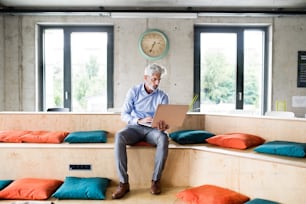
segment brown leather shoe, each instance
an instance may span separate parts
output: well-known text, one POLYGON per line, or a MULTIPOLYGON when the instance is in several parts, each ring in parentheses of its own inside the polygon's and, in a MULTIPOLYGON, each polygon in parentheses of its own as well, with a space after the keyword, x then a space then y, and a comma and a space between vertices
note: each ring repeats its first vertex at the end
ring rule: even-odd
POLYGON ((161 187, 159 179, 158 181, 153 181, 152 179, 151 189, 151 193, 155 195, 157 195, 161 193, 161 187))
POLYGON ((123 197, 124 195, 130 191, 130 188, 129 183, 121 183, 120 181, 119 185, 114 193, 112 193, 112 198, 115 199, 119 199, 123 197))

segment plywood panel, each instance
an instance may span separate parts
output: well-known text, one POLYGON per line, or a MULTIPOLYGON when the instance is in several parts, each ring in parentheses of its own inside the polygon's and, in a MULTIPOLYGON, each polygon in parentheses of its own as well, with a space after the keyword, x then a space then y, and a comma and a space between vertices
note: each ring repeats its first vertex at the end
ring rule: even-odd
POLYGON ((113 133, 125 126, 125 123, 120 120, 120 115, 116 114, 87 114, 53 113, 5 113, 7 114, 2 113, 0 116, 0 130, 9 129, 16 129, 39 130, 52 130, 69 131, 90 130, 94 130, 101 129, 109 131, 113 136, 113 133))
POLYGON ((306 185, 304 185, 306 180, 306 167, 298 167, 277 163, 269 162, 261 160, 251 159, 240 157, 202 151, 193 151, 191 156, 192 158, 190 173, 191 174, 190 181, 190 186, 197 186, 207 184, 212 184, 228 188, 242 193, 252 198, 256 198, 258 197, 272 200, 287 204, 295 203, 296 204, 301 204, 305 203, 304 198, 304 193, 306 190, 306 185))
MULTIPOLYGON (((31 177, 54 178, 63 179, 67 176, 72 176, 93 177, 97 176, 110 178, 114 183, 118 183, 118 178, 115 166, 114 157, 114 150, 107 148, 34 148, 18 148, 4 148, 0 149, 0 161, 2 161, 2 168, 0 168, 0 179, 15 179, 25 177, 31 177), (88 164, 92 165, 92 170, 69 170, 69 164, 88 164)), ((151 182, 153 171, 155 152, 156 149, 152 147, 136 147, 134 148, 128 148, 128 170, 131 186, 142 187, 149 187, 151 182)), ((178 149, 170 149, 168 159, 161 182, 166 186, 187 186, 189 182, 189 152, 178 149)))
POLYGON ((190 173, 192 175, 190 178, 190 185, 195 186, 207 184, 212 184, 220 186, 227 187, 234 189, 239 189, 239 160, 231 159, 221 154, 217 154, 209 152, 193 150, 191 156, 192 160, 191 164, 190 173))
MULTIPOLYGON (((125 127, 126 125, 121 119, 119 114, 85 114, 63 113, 18 113, 15 112, 11 113, 0 113, 0 130, 13 129, 41 130, 60 131, 71 131, 90 130, 94 130, 101 129, 106 130, 110 132, 110 136, 114 136, 117 131, 125 127)), ((204 129, 204 116, 199 114, 188 114, 185 118, 183 126, 175 129, 170 129, 169 133, 178 129, 204 129)))
POLYGON ((240 158, 240 169, 239 173, 240 181, 240 190, 245 193, 252 196, 253 198, 257 197, 266 198, 272 200, 278 201, 285 204, 289 204, 293 203, 297 204, 301 204, 305 203, 305 196, 304 196, 306 189, 305 180, 306 182, 306 168, 300 168, 268 162, 261 161, 255 160, 251 160, 240 158))
POLYGON ((285 140, 301 142, 306 142, 306 119, 284 119, 264 117, 252 117, 228 115, 205 115, 205 129, 212 132, 216 134, 222 134, 230 132, 244 132, 258 135, 263 137, 267 140, 285 140))

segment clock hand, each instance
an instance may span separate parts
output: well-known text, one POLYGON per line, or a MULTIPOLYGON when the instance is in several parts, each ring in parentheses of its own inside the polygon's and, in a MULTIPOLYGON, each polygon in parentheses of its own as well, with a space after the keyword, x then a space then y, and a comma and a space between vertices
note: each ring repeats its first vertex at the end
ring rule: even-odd
POLYGON ((154 45, 155 47, 156 41, 154 41, 154 43, 152 45, 150 50, 148 51, 151 52, 152 52, 154 45))

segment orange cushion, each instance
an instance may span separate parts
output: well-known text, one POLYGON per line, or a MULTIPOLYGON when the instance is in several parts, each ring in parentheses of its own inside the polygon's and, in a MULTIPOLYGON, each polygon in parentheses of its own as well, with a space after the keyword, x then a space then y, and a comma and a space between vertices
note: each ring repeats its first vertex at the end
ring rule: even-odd
POLYGON ((20 137, 23 135, 27 134, 28 133, 32 131, 18 130, 2 130, 4 131, 0 131, 0 142, 16 143, 20 143, 22 142, 20 137))
POLYGON ((223 147, 225 147, 237 149, 246 149, 250 147, 260 145, 264 143, 265 141, 264 139, 258 136, 244 133, 229 133, 227 134, 217 135, 210 138, 206 139, 207 143, 213 144, 216 145, 223 147))
POLYGON ((224 188, 212 185, 202 185, 204 186, 195 187, 188 189, 182 191, 176 194, 176 197, 181 200, 186 204, 204 204, 202 203, 209 204, 242 204, 251 199, 247 196, 231 190, 229 189, 224 188))
POLYGON ((152 147, 156 146, 144 141, 139 141, 141 142, 138 142, 132 145, 133 146, 144 146, 152 147))
POLYGON ((22 142, 33 143, 62 143, 67 135, 68 135, 68 132, 58 131, 31 131, 31 132, 22 136, 21 137, 22 142))
POLYGON ((68 132, 62 131, 39 131, 19 130, 3 130, 5 131, 0 131, 0 142, 15 143, 20 143, 24 142, 33 143, 62 143, 67 135, 68 135, 68 132))
POLYGON ((48 199, 63 182, 59 180, 53 179, 28 178, 21 178, 23 179, 18 179, 14 181, 5 188, 4 189, 0 191, 0 199, 11 199, 36 200, 43 200, 48 199))

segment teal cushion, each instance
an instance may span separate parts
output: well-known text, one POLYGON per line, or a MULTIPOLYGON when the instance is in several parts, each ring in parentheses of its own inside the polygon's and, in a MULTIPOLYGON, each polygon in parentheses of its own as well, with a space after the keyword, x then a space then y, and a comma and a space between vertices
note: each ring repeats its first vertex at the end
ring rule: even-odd
POLYGON ((249 201, 244 204, 280 204, 280 203, 264 199, 256 198, 254 199, 249 201))
POLYGON ((60 199, 81 199, 100 200, 104 200, 106 197, 105 193, 108 185, 110 181, 108 178, 94 177, 87 178, 75 177, 66 177, 63 184, 62 184, 52 196, 53 197, 60 199))
POLYGON ((169 137, 176 142, 180 144, 193 144, 206 143, 206 139, 207 139, 215 135, 215 134, 209 132, 204 130, 178 130, 180 131, 176 131, 169 134, 169 137))
POLYGON ((107 141, 107 131, 101 130, 94 130, 92 131, 78 131, 69 133, 65 139, 64 138, 64 142, 73 143, 106 143, 107 141))
POLYGON ((302 143, 286 141, 272 141, 268 142, 256 147, 254 150, 255 151, 261 153, 273 154, 285 156, 294 157, 305 157, 306 155, 306 143, 302 143))
POLYGON ((3 189, 11 183, 14 181, 12 180, 0 180, 0 190, 2 190, 3 189))

